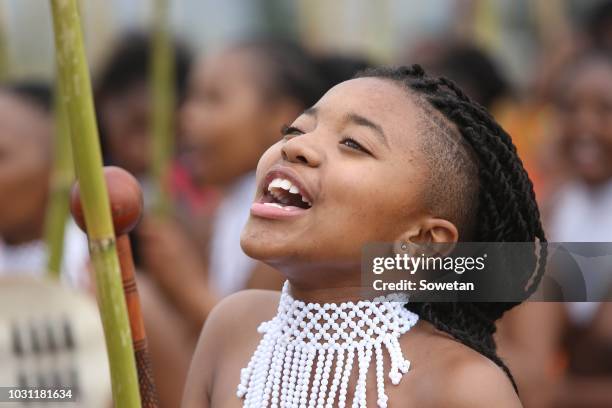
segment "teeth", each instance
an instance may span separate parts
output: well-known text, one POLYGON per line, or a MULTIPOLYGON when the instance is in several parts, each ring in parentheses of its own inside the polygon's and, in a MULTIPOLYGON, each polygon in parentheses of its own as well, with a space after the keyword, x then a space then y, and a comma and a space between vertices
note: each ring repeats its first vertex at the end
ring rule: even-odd
POLYGON ((280 187, 284 189, 285 190, 290 190, 291 186, 292 188, 292 184, 289 180, 283 179, 281 182, 281 183, 280 187))
POLYGON ((276 178, 272 180, 268 186, 268 190, 270 191, 274 188, 281 188, 295 194, 295 193, 299 193, 299 189, 291 183, 292 182, 286 179, 276 178))
POLYGON ((277 178, 273 180, 272 181, 268 187, 268 191, 270 191, 274 188, 280 188, 283 181, 283 179, 277 178))
MULTIPOLYGON (((278 200, 282 197, 275 193, 274 189, 278 189, 280 188, 285 190, 293 194, 299 194, 303 202, 311 206, 311 203, 306 199, 304 197, 297 186, 293 185, 291 181, 286 179, 280 178, 274 178, 269 184, 267 190, 273 194, 278 200)), ((268 204, 276 204, 274 203, 265 203, 268 204)))

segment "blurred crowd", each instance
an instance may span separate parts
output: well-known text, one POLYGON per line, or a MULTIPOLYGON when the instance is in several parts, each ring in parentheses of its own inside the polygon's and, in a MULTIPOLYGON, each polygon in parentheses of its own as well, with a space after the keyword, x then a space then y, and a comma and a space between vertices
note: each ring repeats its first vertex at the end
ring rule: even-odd
MULTIPOLYGON (((170 212, 162 215, 153 210, 154 199, 151 85, 150 80, 151 42, 148 34, 133 32, 123 36, 94 80, 95 104, 105 164, 125 168, 139 180, 145 197, 146 213, 131 237, 152 362, 162 407, 178 407, 197 336, 210 310, 224 296, 246 288, 279 289, 283 279, 277 271, 243 254, 238 241, 255 191, 254 171, 261 154, 280 138, 280 129, 334 86, 375 63, 360 55, 313 52, 297 42, 269 37, 247 38, 205 55, 193 55, 185 45, 176 40, 174 50, 176 105, 174 119, 174 156, 163 183, 172 203, 170 212)), ((510 133, 534 183, 549 241, 612 242, 612 2, 606 1, 592 10, 584 23, 571 28, 561 43, 544 46, 527 86, 514 88, 495 59, 474 42, 444 38, 423 38, 394 64, 422 64, 429 72, 453 79, 473 98, 485 105, 510 133)), ((526 303, 507 314, 498 325, 499 353, 513 370, 525 407, 612 407, 612 305, 607 303, 526 303)), ((0 89, 0 275, 42 274, 46 267, 44 232, 46 210, 51 187, 54 129, 52 85, 34 80, 3 84, 0 89)), ((65 233, 62 281, 94 295, 85 237, 69 219, 65 233)))

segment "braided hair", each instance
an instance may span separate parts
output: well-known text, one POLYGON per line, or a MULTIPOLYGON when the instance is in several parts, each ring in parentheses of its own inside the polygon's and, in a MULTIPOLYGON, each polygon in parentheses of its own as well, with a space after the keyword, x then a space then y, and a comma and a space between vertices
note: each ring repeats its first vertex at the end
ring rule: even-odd
MULTIPOLYGON (((443 142, 425 143, 438 149, 437 154, 444 159, 435 163, 441 166, 455 166, 447 171, 444 180, 434 178, 431 184, 432 190, 438 190, 438 201, 447 206, 446 210, 450 220, 456 223, 463 239, 475 242, 546 242, 532 184, 524 168, 510 137, 483 107, 473 101, 451 81, 442 77, 430 78, 418 64, 410 67, 388 68, 375 68, 361 72, 356 77, 372 77, 391 81, 407 90, 418 107, 424 110, 424 119, 435 132, 427 132, 428 139, 440 139, 441 135, 443 142), (445 200, 440 200, 439 194, 447 194, 445 200), (453 186, 457 182, 461 187, 453 186)), ((445 303, 422 302, 418 303, 409 303, 405 306, 430 323, 437 329, 451 335, 454 339, 484 355, 503 369, 517 391, 516 384, 508 368, 496 353, 496 346, 493 336, 496 330, 495 321, 518 303, 500 302, 465 302, 445 303)), ((538 266, 531 270, 529 276, 517 273, 512 279, 520 280, 525 300, 533 293, 539 284, 544 271, 546 254, 545 245, 540 245, 538 266)), ((440 170, 432 169, 433 173, 440 170)))

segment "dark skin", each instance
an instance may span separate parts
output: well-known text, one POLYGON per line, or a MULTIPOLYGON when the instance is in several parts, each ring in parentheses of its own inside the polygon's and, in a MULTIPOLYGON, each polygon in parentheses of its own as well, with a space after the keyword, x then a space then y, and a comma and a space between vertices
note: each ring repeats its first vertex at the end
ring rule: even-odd
POLYGON ((568 74, 561 93, 562 95, 558 103, 559 111, 558 117, 560 125, 563 151, 565 158, 574 174, 586 183, 595 186, 606 182, 612 178, 612 61, 594 57, 583 61, 568 74))
POLYGON ((148 173, 150 166, 150 159, 152 155, 152 143, 150 131, 151 112, 150 101, 150 94, 147 83, 143 80, 132 84, 121 93, 104 95, 99 102, 100 115, 104 128, 109 152, 115 164, 127 170, 135 176, 140 177, 148 173))
POLYGON ((51 165, 51 152, 52 124, 49 114, 29 101, 6 92, 0 92, 0 198, 0 237, 9 244, 16 245, 38 239, 42 236, 51 165))
MULTIPOLYGON (((292 125, 296 129, 269 149, 262 157, 258 166, 258 182, 275 165, 285 166, 297 174, 312 196, 312 207, 292 217, 273 219, 252 215, 243 231, 241 243, 247 254, 275 266, 289 279, 292 296, 301 300, 315 302, 338 302, 359 298, 360 261, 362 245, 370 241, 455 242, 460 234, 452 223, 425 208, 423 197, 427 188, 427 165, 419 153, 421 108, 417 107, 406 92, 391 82, 372 78, 363 78, 345 82, 333 88, 315 105, 315 109, 301 115, 292 125)), ((520 402, 504 372, 485 357, 436 330, 428 322, 422 321, 399 339, 405 354, 412 363, 411 369, 398 386, 386 384, 391 406, 448 407, 521 407, 520 402)), ((213 311, 203 330, 193 361, 182 407, 241 407, 243 402, 235 396, 240 369, 247 364, 260 339, 256 329, 260 322, 271 319, 275 315, 279 298, 278 292, 246 291, 227 298, 213 311)), ((376 406, 374 366, 370 366, 368 377, 368 406, 376 406)), ((349 387, 355 387, 355 378, 351 378, 349 387)))

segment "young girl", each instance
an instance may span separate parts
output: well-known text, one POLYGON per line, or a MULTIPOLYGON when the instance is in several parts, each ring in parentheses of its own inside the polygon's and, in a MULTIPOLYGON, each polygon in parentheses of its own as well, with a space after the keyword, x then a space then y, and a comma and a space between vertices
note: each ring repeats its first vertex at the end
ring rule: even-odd
MULTIPOLYGON (((29 274, 41 277, 46 273, 48 252, 44 239, 44 230, 46 210, 49 201, 53 155, 53 141, 52 92, 46 84, 28 81, 0 87, 0 277, 10 274, 29 274)), ((90 289, 90 281, 86 269, 88 260, 87 243, 86 237, 73 222, 68 221, 66 225, 61 273, 62 281, 70 286, 81 289, 90 289)))
POLYGON ((521 407, 509 371, 495 353, 495 322, 513 303, 402 303, 354 302, 359 298, 361 249, 368 242, 536 241, 545 239, 530 182, 509 137, 483 108, 473 102, 450 81, 427 77, 420 67, 372 70, 335 87, 283 131, 283 137, 262 156, 257 169, 257 192, 240 242, 246 253, 277 268, 288 279, 282 294, 265 291, 243 291, 224 300, 208 318, 195 354, 182 406, 195 407, 283 406, 288 407, 404 407, 521 407), (318 318, 329 318, 326 326, 318 318), (360 344, 353 333, 359 333, 360 344))

